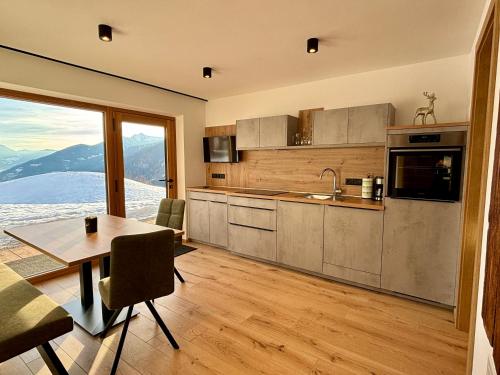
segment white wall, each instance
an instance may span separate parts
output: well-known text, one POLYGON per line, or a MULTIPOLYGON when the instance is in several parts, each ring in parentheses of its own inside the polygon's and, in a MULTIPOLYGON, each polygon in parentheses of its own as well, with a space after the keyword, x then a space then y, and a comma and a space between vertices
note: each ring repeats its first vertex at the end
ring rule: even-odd
POLYGON ((172 116, 176 117, 178 175, 179 196, 183 198, 185 186, 205 184, 205 172, 203 160, 202 138, 204 134, 205 114, 205 102, 195 99, 96 73, 6 50, 0 49, 0 87, 78 100, 87 102, 172 116))
POLYGON ((469 114, 471 61, 469 55, 455 57, 416 64, 317 81, 291 86, 212 100, 207 103, 207 126, 234 124, 236 120, 259 116, 284 114, 297 115, 300 109, 323 107, 324 109, 390 102, 396 106, 396 124, 411 124, 416 107, 427 105, 427 100, 422 96, 422 91, 434 91, 438 99, 436 103, 436 114, 439 122, 452 122, 468 120, 469 114))
MULTIPOLYGON (((490 153, 486 196, 484 224, 482 242, 479 287, 477 298, 477 309, 476 313, 473 364, 473 369, 472 373, 475 375, 486 375, 488 363, 489 361, 495 374, 492 356, 493 349, 488 340, 481 315, 483 299, 485 271, 487 237, 490 200, 495 148, 495 143, 497 130, 499 107, 499 92, 498 87, 500 87, 500 69, 497 69, 496 82, 493 117, 492 122, 492 131, 490 143, 490 153)), ((488 0, 485 6, 476 38, 475 47, 480 36, 482 25, 485 21, 489 6, 492 1, 488 0)))

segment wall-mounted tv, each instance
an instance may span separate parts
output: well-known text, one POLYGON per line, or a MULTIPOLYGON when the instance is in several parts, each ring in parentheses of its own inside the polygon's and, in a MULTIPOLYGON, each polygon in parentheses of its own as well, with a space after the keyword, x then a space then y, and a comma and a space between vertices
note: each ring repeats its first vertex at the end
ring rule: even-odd
POLYGON ((223 163, 237 163, 239 159, 238 151, 236 149, 236 136, 216 136, 212 137, 203 137, 204 155, 204 162, 223 163))

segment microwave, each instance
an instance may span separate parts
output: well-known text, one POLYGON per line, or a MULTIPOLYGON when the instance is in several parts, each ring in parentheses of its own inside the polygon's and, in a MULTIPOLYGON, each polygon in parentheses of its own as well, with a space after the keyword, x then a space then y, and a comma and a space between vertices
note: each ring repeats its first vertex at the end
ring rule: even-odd
POLYGON ((388 175, 387 196, 392 198, 446 201, 452 202, 460 200, 464 158, 464 150, 466 142, 466 133, 459 131, 454 132, 413 134, 394 134, 388 135, 388 175))

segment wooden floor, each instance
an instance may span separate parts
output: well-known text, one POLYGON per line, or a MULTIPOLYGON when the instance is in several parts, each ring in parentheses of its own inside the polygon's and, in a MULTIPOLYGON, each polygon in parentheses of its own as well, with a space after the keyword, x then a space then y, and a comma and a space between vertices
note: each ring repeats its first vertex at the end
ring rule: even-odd
MULTIPOLYGON (((170 346, 144 304, 138 306, 142 314, 132 320, 119 368, 121 374, 408 374, 465 374, 466 335, 453 328, 451 312, 438 308, 321 279, 238 257, 224 251, 200 245, 198 250, 177 258, 175 263, 186 279, 185 285, 177 283, 175 294, 156 301, 158 311, 179 342, 181 349, 175 352, 170 346)), ((90 337, 76 325, 73 332, 53 341, 56 351, 71 374, 108 374, 122 327, 115 328, 105 340, 90 337)), ((0 374, 49 374, 35 349, 0 365, 0 374)), ((64 303, 79 294, 78 275, 71 274, 36 285, 59 303, 64 303)), ((99 274, 95 271, 94 283, 99 274)))

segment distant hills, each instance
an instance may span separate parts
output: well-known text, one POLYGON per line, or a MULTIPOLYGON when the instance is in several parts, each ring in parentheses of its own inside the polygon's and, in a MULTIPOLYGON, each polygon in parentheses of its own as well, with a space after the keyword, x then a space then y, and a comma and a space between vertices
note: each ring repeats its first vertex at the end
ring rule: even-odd
MULTIPOLYGON (((14 164, 10 168, 0 171, 0 183, 26 177, 56 172, 104 172, 104 143, 93 145, 77 144, 58 151, 48 150, 39 151, 32 158, 25 154, 14 156, 19 158, 24 157, 24 161, 14 164)), ((125 177, 130 179, 157 186, 164 186, 163 182, 157 181, 165 177, 164 143, 162 138, 148 136, 143 134, 139 134, 123 139, 125 171, 125 177)), ((8 150, 15 152, 7 147, 0 145, 0 165, 8 163, 8 159, 12 157, 8 150)))
POLYGON ((36 158, 42 157, 50 154, 54 152, 54 150, 14 150, 4 145, 0 145, 0 171, 5 170, 14 166, 36 158))

